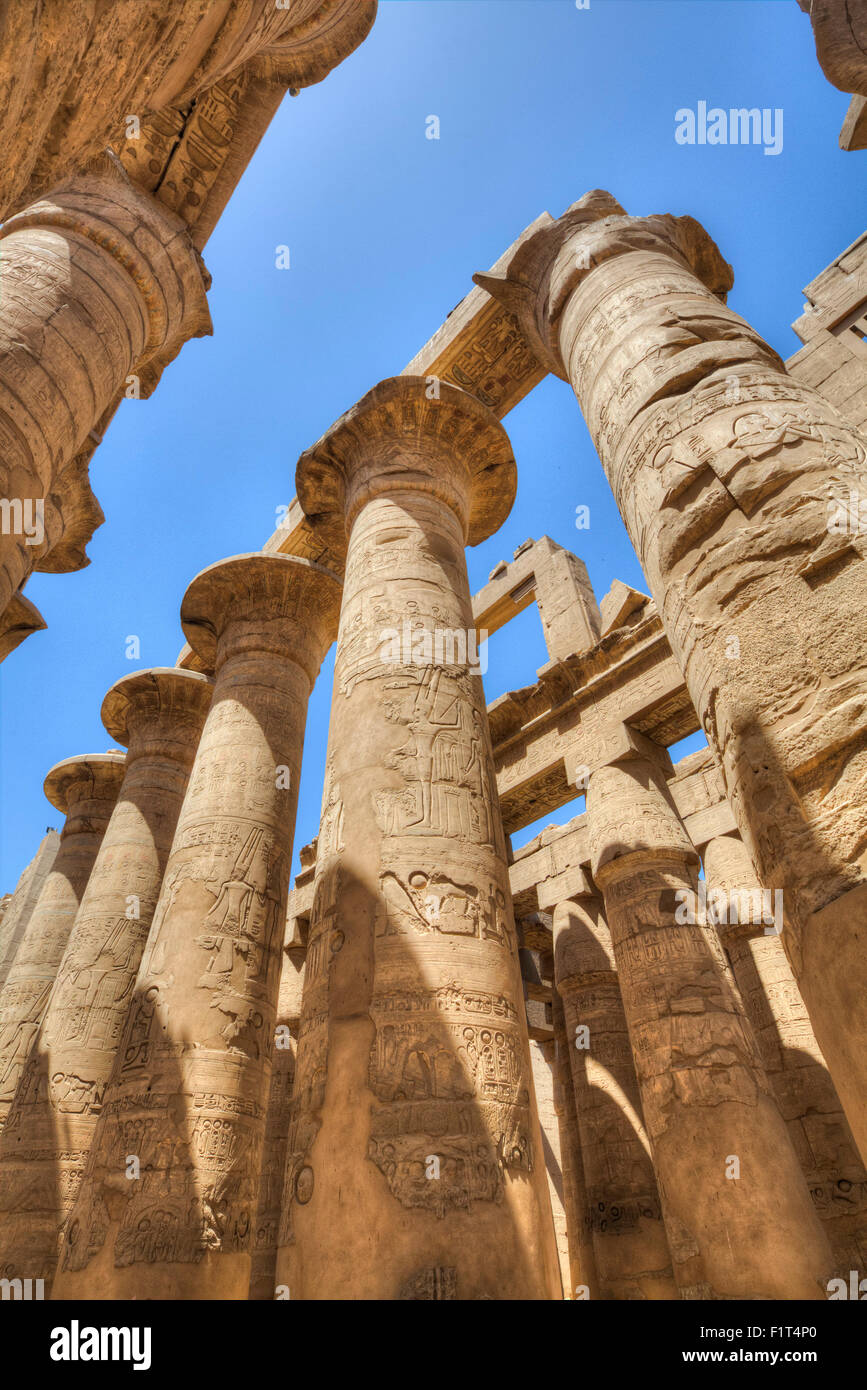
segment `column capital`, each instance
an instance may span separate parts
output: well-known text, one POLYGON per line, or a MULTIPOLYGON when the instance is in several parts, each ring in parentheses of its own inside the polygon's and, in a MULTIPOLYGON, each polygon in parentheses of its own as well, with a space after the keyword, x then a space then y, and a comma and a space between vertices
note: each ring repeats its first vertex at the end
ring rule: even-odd
POLYGON ((59 810, 68 815, 75 811, 77 803, 88 800, 114 802, 119 792, 123 779, 126 757, 123 753, 108 753, 72 757, 58 763, 51 768, 46 776, 43 787, 47 800, 59 810))
POLYGON ((409 489, 436 497, 453 508, 463 527, 467 545, 476 545, 495 532, 507 518, 516 494, 517 472, 508 435, 496 416, 475 397, 450 383, 426 377, 402 376, 383 380, 334 423, 330 430, 300 457, 295 477, 298 498, 305 515, 330 518, 336 545, 345 550, 347 536, 358 510, 376 496, 409 489))
POLYGON ((177 760, 188 768, 192 765, 197 743, 196 731, 200 732, 211 701, 213 682, 205 675, 176 668, 153 668, 127 674, 111 687, 104 698, 100 713, 105 728, 116 742, 128 748, 127 767, 140 756, 157 752, 177 760))
POLYGON ((264 652, 289 656, 306 670, 312 684, 324 657, 337 635, 342 584, 330 570, 299 557, 256 552, 227 558, 201 570, 188 587, 181 605, 181 626, 192 649, 208 670, 220 667, 229 651, 264 652))
POLYGON ((519 245, 503 274, 476 273, 473 281, 514 314, 525 337, 543 367, 568 381, 559 342, 558 325, 571 293, 600 265, 618 255, 638 251, 662 253, 672 257, 692 271, 723 303, 733 284, 733 271, 706 230, 693 217, 656 214, 640 218, 630 216, 611 194, 604 190, 593 190, 584 195, 559 218, 519 245))
POLYGON ((371 29, 377 12, 377 0, 310 0, 295 0, 291 6, 290 27, 260 50, 247 69, 288 85, 292 91, 320 82, 361 44, 371 29))

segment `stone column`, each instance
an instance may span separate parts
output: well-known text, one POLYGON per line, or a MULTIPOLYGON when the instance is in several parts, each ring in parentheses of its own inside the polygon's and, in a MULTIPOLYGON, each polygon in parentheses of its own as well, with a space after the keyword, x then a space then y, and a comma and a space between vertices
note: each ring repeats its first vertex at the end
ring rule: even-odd
POLYGON ((300 459, 296 478, 301 506, 349 538, 290 1135, 277 1280, 296 1299, 547 1299, 560 1297, 557 1255, 530 1070, 526 1021, 484 694, 467 638, 474 630, 464 548, 490 535, 507 516, 515 493, 515 468, 505 433, 486 406, 454 386, 406 376, 381 382, 300 459))
POLYGON ((592 873, 602 891, 676 1278, 683 1297, 706 1299, 822 1299, 832 1271, 831 1253, 763 1068, 756 1042, 714 929, 702 924, 697 909, 697 857, 656 768, 642 758, 601 767, 591 773, 587 798, 592 873))
POLYGON ((68 759, 54 766, 45 778, 44 791, 51 804, 67 815, 57 853, 31 915, 0 997, 0 1129, 4 1124, 20 1078, 40 1026, 75 917, 123 779, 124 755, 119 752, 68 759))
POLYGON ((758 1041, 764 1064, 839 1269, 867 1268, 867 1175, 776 929, 768 926, 769 908, 744 843, 737 836, 723 835, 709 842, 703 856, 708 892, 708 915, 713 916, 758 1041))
POLYGON ((23 871, 0 924, 0 992, 4 986, 19 946, 47 876, 50 871, 57 853, 60 838, 56 830, 48 829, 34 858, 23 871))
POLYGON ((4 289, 0 303, 0 448, 4 462, 4 513, 0 544, 0 614, 33 568, 72 569, 87 563, 83 548, 103 516, 90 490, 86 469, 75 460, 108 407, 124 392, 128 378, 138 378, 138 394, 145 397, 186 340, 212 331, 205 292, 209 279, 182 220, 132 183, 117 159, 108 153, 92 168, 8 220, 0 228, 0 272, 4 289))
POLYGON ((112 738, 129 748, 123 782, 72 927, 40 1030, 33 1043, 0 1142, 0 1267, 22 1277, 43 1278, 49 1288, 57 1256, 58 1232, 77 1195, 123 1027, 196 748, 211 697, 211 682, 201 675, 174 669, 154 669, 129 674, 111 688, 102 705, 102 719, 112 738))
POLYGON ((599 1295, 608 1300, 676 1299, 679 1295, 673 1276, 649 1139, 645 1130, 638 1087, 614 959, 611 937, 598 898, 559 903, 554 914, 555 983, 563 1003, 567 1047, 572 1075, 599 1295))
POLYGON ((565 1207, 566 1211, 570 1280, 568 1298, 582 1300, 599 1297, 599 1285, 595 1262, 595 1254, 587 1217, 588 1203, 570 1067, 566 1028, 562 1001, 556 989, 552 993, 552 1017, 554 1036, 555 1078, 555 1106, 559 1121, 565 1207))
POLYGON ((282 1204, 291 1099, 295 1073, 298 1033, 301 1011, 306 947, 297 939, 284 948, 277 1013, 275 1045, 267 1107, 267 1117, 259 1182, 249 1298, 256 1301, 273 1300, 276 1296, 275 1270, 282 1204))
POLYGON ((213 695, 177 826, 158 902, 78 1202, 69 1217, 53 1297, 247 1299, 250 1279, 251 1249, 275 1027, 281 954, 307 702, 321 662, 335 635, 341 587, 333 575, 310 562, 289 556, 253 554, 229 558, 203 571, 189 586, 180 611, 185 635, 204 666, 215 671, 213 695), (127 1155, 139 1158, 139 1176, 127 1176, 127 1155))
POLYGON ((784 944, 861 1151, 867 1157, 867 787, 867 683, 863 655, 867 642, 865 538, 845 522, 852 496, 867 496, 867 446, 818 392, 793 379, 771 346, 723 303, 733 275, 704 229, 689 217, 630 218, 609 194, 594 192, 520 246, 503 278, 475 277, 516 312, 542 363, 572 384, 710 744, 723 767, 728 797, 763 884, 787 887, 784 944))

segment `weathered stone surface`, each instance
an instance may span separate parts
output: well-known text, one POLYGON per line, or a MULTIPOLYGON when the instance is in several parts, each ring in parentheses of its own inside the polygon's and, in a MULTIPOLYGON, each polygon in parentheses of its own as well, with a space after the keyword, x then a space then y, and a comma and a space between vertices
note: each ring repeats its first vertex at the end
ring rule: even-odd
POLYGON ((106 155, 99 165, 6 221, 0 230, 4 288, 0 310, 0 440, 4 463, 3 493, 22 517, 0 535, 0 614, 33 568, 76 569, 88 562, 83 548, 103 516, 90 490, 86 464, 77 458, 91 431, 129 378, 136 377, 145 396, 186 339, 211 331, 205 293, 208 280, 181 220, 133 185, 113 155, 106 155))
POLYGON ((862 1268, 867 1260, 867 1176, 777 932, 768 925, 761 888, 745 846, 737 836, 714 837, 702 855, 709 894, 722 893, 724 902, 716 904, 717 930, 725 946, 735 978, 756 1035, 764 1065, 806 1177, 817 1212, 824 1223, 838 1269, 862 1268))
POLYGON ((203 677, 169 668, 141 671, 125 677, 109 690, 102 707, 103 722, 115 741, 128 747, 123 782, 73 924, 39 1032, 32 1045, 0 1141, 0 1266, 17 1276, 44 1279, 48 1289, 54 1272, 61 1224, 75 1201, 109 1080, 198 740, 211 697, 211 683, 203 677))
POLYGON ((682 907, 697 898, 697 858, 654 766, 639 759, 600 768, 591 778, 587 796, 594 879, 602 889, 646 1125, 652 1149, 675 1278, 685 1298, 823 1298, 832 1269, 831 1252, 761 1062, 755 1038, 716 935, 698 920, 684 921, 682 907))
POLYGON ((733 276, 708 234, 691 217, 629 217, 610 195, 596 190, 517 249, 504 277, 476 277, 519 317, 528 340, 547 367, 572 383, 701 722, 723 770, 729 801, 764 882, 787 888, 785 946, 863 1155, 867 1153, 867 962, 861 933, 867 925, 867 800, 864 789, 867 743, 865 536, 828 525, 834 499, 867 494, 867 444, 817 392, 793 379, 768 343, 722 303, 733 276), (851 1020, 844 1036, 837 1023, 843 1015, 851 1020))
POLYGON ((0 993, 3 988, 47 875, 51 870, 60 842, 60 836, 56 830, 48 829, 34 857, 21 874, 13 894, 9 896, 0 924, 0 993))
POLYGON ((69 759, 52 767, 43 784, 47 799, 66 816, 57 851, 30 916, 0 997, 0 1128, 4 1124, 39 1028, 70 932, 123 779, 124 754, 114 753, 69 759))
POLYGON ((272 1054, 289 875, 307 702, 322 659, 335 635, 340 589, 332 574, 306 562, 278 556, 242 555, 221 562, 202 572, 188 588, 180 611, 185 634, 205 663, 215 666, 213 698, 195 760, 92 1152, 92 1161, 69 1225, 53 1296, 215 1298, 247 1298, 272 1054), (140 1135, 142 1180, 130 1184, 122 1171, 131 1131, 140 1135))
POLYGON ((515 470, 507 438, 489 411, 471 396, 443 382, 435 399, 423 377, 384 381, 346 415, 298 463, 297 492, 307 514, 328 518, 328 535, 349 537, 299 1044, 277 1278, 294 1299, 557 1298, 560 1281, 531 1074, 513 919, 480 675, 468 661, 426 651, 424 633, 474 631, 464 552, 500 525, 514 498, 515 470), (388 655, 387 637, 411 625, 413 650, 388 655), (336 1203, 348 1217, 335 1225, 336 1203))
POLYGON ((559 903, 553 915, 555 978, 563 1006, 587 1201, 586 1219, 593 1245, 599 1297, 616 1300, 677 1298, 649 1140, 645 1128, 609 930, 599 900, 591 897, 559 903))
POLYGON ((820 64, 829 82, 846 92, 858 93, 867 97, 867 11, 860 0, 799 0, 800 7, 810 16, 820 64))

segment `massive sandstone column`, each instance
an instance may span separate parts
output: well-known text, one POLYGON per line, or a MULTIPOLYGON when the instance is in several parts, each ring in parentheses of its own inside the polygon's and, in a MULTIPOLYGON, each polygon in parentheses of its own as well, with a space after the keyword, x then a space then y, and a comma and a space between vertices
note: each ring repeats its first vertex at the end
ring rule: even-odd
POLYGON ((713 909, 717 927, 753 1027, 768 1075, 839 1268, 867 1268, 867 1176, 778 934, 764 926, 760 909, 763 895, 746 848, 738 836, 724 835, 710 841, 703 854, 709 899, 708 915, 713 909))
POLYGON ((638 758, 602 767, 591 773, 587 796, 592 873, 603 894, 675 1274, 683 1297, 711 1299, 823 1298, 832 1269, 831 1252, 761 1062, 756 1042, 714 929, 696 920, 697 857, 655 767, 638 758))
POLYGON ((673 1299, 679 1296, 673 1276, 650 1145, 647 1137, 609 931, 598 900, 591 897, 559 903, 553 918, 556 987, 562 999, 594 1254, 599 1296, 605 1299, 673 1299))
POLYGON ((521 245, 504 278, 475 277, 514 310, 543 364, 572 384, 710 744, 720 760, 731 805, 764 885, 786 888, 786 950, 857 1140, 867 1158, 867 604, 866 537, 833 522, 856 495, 867 495, 866 445, 821 395, 789 376, 779 356, 723 302, 733 276, 709 236, 689 217, 630 218, 609 194, 594 192, 521 245))
POLYGON ((203 665, 216 669, 213 695, 176 830, 158 902, 78 1202, 70 1215, 53 1296, 246 1299, 273 1044, 282 944, 307 702, 323 656, 335 637, 341 587, 331 573, 303 559, 256 554, 233 557, 204 570, 188 588, 180 611, 185 634, 203 665), (129 1154, 140 1159, 138 1176, 127 1175, 129 1154))
POLYGON ((111 753, 64 760, 50 770, 43 786, 49 802, 67 815, 57 853, 31 915, 0 997, 0 1128, 4 1123, 38 1031, 75 917, 123 779, 124 754, 111 753))
POLYGON ((452 385, 403 376, 382 382, 340 420, 298 463, 298 495, 306 514, 323 514, 348 546, 290 1137, 277 1279, 294 1299, 544 1299, 561 1297, 553 1225, 530 1072, 526 1022, 484 695, 478 669, 470 666, 464 644, 473 624, 464 549, 491 534, 507 516, 515 493, 515 469, 505 432, 485 406, 452 385))
POLYGON ((77 1195, 136 978, 195 751, 211 698, 211 682, 201 675, 174 669, 153 669, 130 674, 112 686, 103 703, 102 719, 113 739, 129 748, 123 782, 77 913, 38 1034, 31 1049, 0 1142, 0 1267, 22 1277, 51 1279, 57 1257, 58 1231, 77 1195))
POLYGON ((4 986, 19 946, 48 874, 56 857, 60 838, 56 830, 49 827, 33 859, 23 871, 0 922, 0 992, 4 986))
POLYGON ((0 614, 34 567, 57 571, 86 565, 84 546, 103 516, 90 490, 86 468, 75 458, 104 414, 132 376, 138 378, 138 393, 144 397, 186 340, 212 331, 205 291, 209 280, 183 221, 131 182, 117 159, 108 153, 92 168, 6 221, 0 229, 0 453, 0 492, 9 505, 0 536, 0 614))

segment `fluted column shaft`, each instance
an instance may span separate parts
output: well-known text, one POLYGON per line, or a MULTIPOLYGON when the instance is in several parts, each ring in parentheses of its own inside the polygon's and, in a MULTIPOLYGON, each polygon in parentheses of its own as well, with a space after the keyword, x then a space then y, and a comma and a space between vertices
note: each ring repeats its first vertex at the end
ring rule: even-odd
POLYGON ((786 888, 786 950, 861 1151, 867 1161, 867 801, 863 769, 867 751, 867 572, 864 535, 833 520, 849 514, 852 496, 867 496, 867 444, 820 394, 789 376, 776 352, 723 302, 734 277, 707 233, 689 217, 630 218, 609 194, 594 192, 518 248, 505 277, 477 277, 516 311, 542 362, 572 384, 708 740, 722 767, 729 800, 764 885, 786 888))
POLYGON ((841 1270, 867 1267, 867 1176, 778 933, 763 920, 761 890, 747 849, 738 837, 726 835, 710 841, 703 856, 709 903, 747 1011, 753 1025, 766 1070, 836 1259, 841 1270))
POLYGON ((169 669, 136 672, 111 688, 102 706, 103 721, 115 740, 129 746, 123 782, 79 907, 49 1000, 0 1140, 0 1264, 24 1277, 43 1278, 49 1288, 56 1262, 59 1230, 77 1195, 120 1038, 198 740, 210 700, 210 681, 192 672, 169 669), (27 1145, 28 1158, 21 1157, 21 1142, 27 1145))
POLYGON ((405 377, 383 382, 342 419, 299 463, 297 479, 303 507, 339 514, 348 545, 298 1056, 277 1277, 295 1299, 547 1299, 561 1296, 554 1233, 530 1070, 528 1038, 485 701, 478 669, 453 647, 436 650, 436 634, 474 631, 464 548, 488 535, 507 513, 514 495, 514 464, 505 434, 489 410, 445 382, 434 400, 424 379, 405 377))
POLYGON ((103 517, 89 487, 86 468, 77 467, 74 460, 108 407, 124 390, 128 375, 140 376, 142 396, 188 338, 212 331, 206 297, 207 276, 182 220, 131 182, 114 155, 106 155, 94 170, 82 174, 8 220, 0 230, 0 272, 4 288, 0 304, 0 446, 4 464, 0 489, 10 508, 0 533, 0 613, 33 568, 70 569, 84 564, 84 545, 103 517))
POLYGON ((642 759, 602 767, 591 774, 587 800, 593 876, 602 889, 647 1129, 650 1138, 675 1276, 684 1298, 824 1298, 831 1271, 831 1253, 763 1067, 755 1038, 714 930, 702 924, 696 912, 697 858, 656 770, 642 759))
POLYGON ((671 1299, 677 1296, 649 1141, 646 1131, 609 931, 598 900, 589 898, 558 904, 553 919, 556 986, 563 1003, 569 1056, 587 1195, 588 1215, 601 1298, 609 1299, 671 1299))
POLYGON ((51 769, 45 781, 46 796, 66 817, 57 853, 34 908, 0 998, 0 1128, 4 1124, 41 1023, 70 932, 122 782, 124 762, 123 754, 107 754, 67 760, 51 769))

